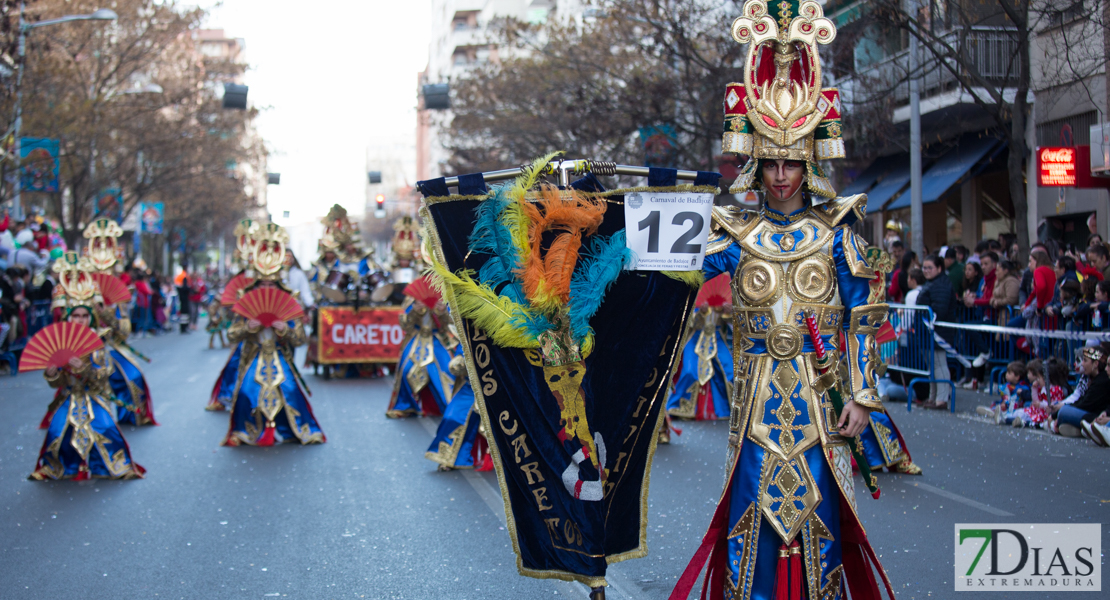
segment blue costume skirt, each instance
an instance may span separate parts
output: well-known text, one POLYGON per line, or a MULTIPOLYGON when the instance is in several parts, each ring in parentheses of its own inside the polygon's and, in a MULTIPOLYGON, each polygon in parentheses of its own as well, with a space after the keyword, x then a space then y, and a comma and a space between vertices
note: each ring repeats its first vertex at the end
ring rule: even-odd
POLYGON ((131 459, 129 448, 115 421, 114 406, 108 400, 98 396, 82 396, 68 395, 52 415, 36 468, 29 478, 36 480, 107 478, 118 479, 142 477, 145 470, 131 459))
POLYGON ((730 344, 726 342, 719 328, 716 332, 717 355, 711 359, 712 377, 705 385, 699 385, 699 371, 701 358, 695 350, 703 331, 696 331, 684 347, 680 364, 677 369, 673 390, 666 404, 666 410, 671 417, 700 420, 724 419, 730 416, 730 390, 733 373, 733 362, 730 344))
POLYGON ((215 411, 222 411, 230 407, 231 401, 237 381, 240 358, 243 345, 240 341, 232 351, 213 388, 206 410, 215 411))
POLYGON ((323 443, 327 439, 313 414, 306 392, 301 387, 294 367, 279 350, 271 353, 259 352, 246 367, 232 406, 229 431, 223 444, 235 446, 242 444, 266 446, 284 442, 298 442, 302 444, 323 443), (268 366, 276 364, 277 368, 272 374, 268 366))
POLYGON ((480 431, 481 418, 474 406, 475 397, 472 389, 468 382, 456 392, 447 406, 434 438, 424 457, 439 464, 445 468, 471 468, 478 467, 479 471, 491 470, 493 466, 488 451, 488 443, 480 431))
POLYGON ((871 469, 876 470, 886 467, 892 468, 905 461, 910 462, 910 454, 898 429, 888 414, 876 411, 870 414, 870 423, 859 436, 867 460, 871 469))
POLYGON ((135 358, 131 353, 112 345, 108 345, 108 354, 114 367, 109 379, 109 384, 115 396, 124 405, 117 407, 117 422, 135 425, 157 424, 154 418, 149 388, 135 358))
POLYGON ((438 416, 443 414, 450 400, 454 377, 448 372, 448 366, 452 357, 447 348, 433 335, 415 335, 402 350, 392 396, 386 415, 391 418, 399 418, 413 415, 428 416, 438 416))

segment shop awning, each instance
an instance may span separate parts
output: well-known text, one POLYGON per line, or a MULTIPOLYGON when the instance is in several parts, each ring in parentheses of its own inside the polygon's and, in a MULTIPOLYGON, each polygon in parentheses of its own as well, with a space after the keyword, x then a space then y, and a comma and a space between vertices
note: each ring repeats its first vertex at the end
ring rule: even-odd
MULTIPOLYGON (((938 200, 970 171, 991 151, 1003 145, 1001 140, 989 137, 965 137, 961 142, 938 160, 922 175, 922 203, 927 204, 938 200)), ((886 210, 892 210, 911 206, 910 190, 906 190, 886 210)))
POLYGON ((890 157, 891 163, 882 178, 868 194, 868 203, 867 207, 868 213, 874 213, 882 210, 884 204, 901 191, 908 183, 910 179, 910 167, 908 154, 902 154, 894 157, 890 157))
POLYGON ((848 185, 838 194, 845 197, 861 193, 867 193, 879 178, 888 172, 897 163, 897 156, 880 157, 874 161, 848 185))

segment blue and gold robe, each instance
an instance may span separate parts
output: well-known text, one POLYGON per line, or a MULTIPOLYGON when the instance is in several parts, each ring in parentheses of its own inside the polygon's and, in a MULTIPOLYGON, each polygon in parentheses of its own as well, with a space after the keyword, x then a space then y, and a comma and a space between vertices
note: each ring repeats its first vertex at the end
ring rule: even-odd
POLYGON ((102 326, 108 330, 102 335, 113 368, 109 383, 113 393, 120 402, 117 417, 119 423, 135 425, 157 425, 154 416, 150 391, 139 365, 139 360, 131 351, 126 342, 131 330, 130 319, 116 306, 107 306, 98 311, 98 318, 102 326))
POLYGON ((683 350, 680 364, 676 371, 673 388, 665 409, 672 418, 703 420, 724 419, 729 416, 733 373, 733 363, 730 346, 725 335, 726 317, 718 308, 705 306, 697 308, 690 322, 691 334, 683 350))
POLYGON ((323 443, 326 438, 313 414, 307 392, 295 367, 293 352, 295 347, 306 344, 306 336, 300 321, 289 321, 285 330, 281 331, 268 327, 251 329, 244 318, 237 317, 229 329, 229 338, 233 343, 241 342, 240 361, 231 410, 229 430, 223 444, 233 446, 242 444, 266 446, 284 442, 298 442, 302 444, 323 443))
POLYGON ((108 382, 113 369, 111 360, 106 350, 95 350, 86 360, 82 368, 76 370, 60 369, 53 376, 45 375, 47 383, 58 390, 58 397, 61 401, 51 415, 47 431, 34 472, 28 478, 34 480, 42 480, 106 478, 115 479, 141 478, 145 470, 131 459, 130 450, 116 423, 116 408, 108 382))
POLYGON ((403 343, 390 402, 386 412, 387 417, 400 418, 414 415, 427 416, 441 416, 450 402, 455 379, 448 367, 458 342, 448 330, 450 318, 445 310, 436 308, 430 309, 422 303, 407 297, 400 321, 401 327, 406 331, 406 339, 403 343))

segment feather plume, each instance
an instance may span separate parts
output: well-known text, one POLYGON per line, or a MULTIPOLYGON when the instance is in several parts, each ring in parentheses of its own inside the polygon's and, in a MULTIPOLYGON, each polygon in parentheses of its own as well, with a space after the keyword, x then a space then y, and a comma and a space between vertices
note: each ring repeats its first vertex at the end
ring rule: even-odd
POLYGON ((519 262, 510 231, 500 220, 502 213, 511 201, 503 187, 489 199, 481 203, 476 211, 476 223, 469 240, 469 251, 491 255, 479 271, 479 279, 482 283, 495 287, 512 281, 519 262))
POLYGON ((525 293, 534 306, 548 313, 569 301, 571 277, 577 263, 582 236, 593 234, 602 222, 606 208, 604 203, 591 199, 584 198, 572 190, 568 193, 547 185, 543 190, 543 199, 538 203, 523 206, 523 210, 529 221, 529 238, 530 252, 525 256, 518 274, 522 281, 525 293), (543 255, 541 247, 543 235, 550 231, 559 233, 543 255))
POLYGON ((438 287, 448 287, 452 289, 455 302, 454 309, 459 311, 460 315, 474 322, 474 325, 489 335, 498 346, 521 348, 538 348, 539 344, 536 331, 542 331, 546 325, 550 329, 550 324, 524 307, 503 296, 498 296, 489 286, 477 284, 468 272, 464 271, 456 275, 435 260, 431 265, 436 277, 438 287))
POLYGON ((511 201, 503 209, 500 220, 503 226, 508 229, 519 260, 524 260, 531 252, 528 236, 529 228, 529 220, 524 208, 528 206, 526 198, 528 192, 535 184, 544 171, 544 167, 562 152, 554 152, 535 160, 528 166, 523 168, 523 173, 505 190, 511 201))
POLYGON ((599 309, 606 293, 622 272, 631 262, 632 255, 626 244, 625 230, 623 229, 608 237, 598 236, 593 238, 584 258, 580 260, 579 266, 574 272, 570 285, 569 316, 572 336, 576 339, 592 339, 589 321, 599 309))
POLYGON ((662 271, 663 274, 668 277, 685 283, 691 287, 699 289, 704 282, 704 274, 700 271, 662 271))

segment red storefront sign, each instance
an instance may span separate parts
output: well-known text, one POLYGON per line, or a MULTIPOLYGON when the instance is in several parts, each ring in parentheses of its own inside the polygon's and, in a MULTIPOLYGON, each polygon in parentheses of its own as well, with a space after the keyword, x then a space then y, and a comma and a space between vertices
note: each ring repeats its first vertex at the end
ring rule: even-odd
POLYGON ((351 306, 318 307, 319 320, 317 362, 321 364, 333 364, 397 362, 400 356, 404 333, 399 323, 399 318, 402 312, 400 307, 361 308, 357 311, 351 306))
POLYGON ((1077 153, 1075 147, 1042 147, 1037 149, 1038 165, 1038 185, 1044 187, 1076 187, 1076 179, 1077 153))

